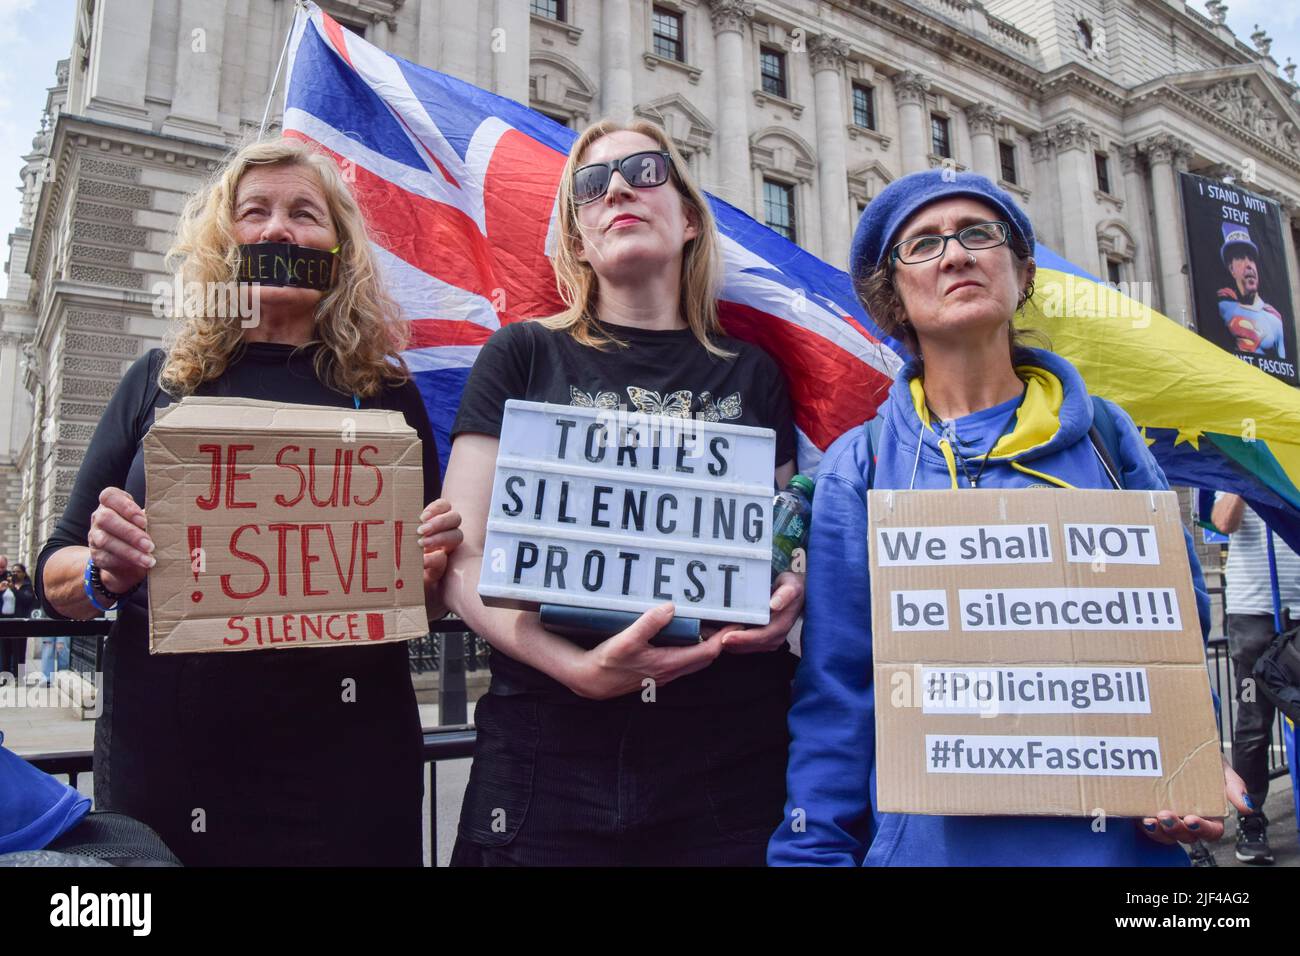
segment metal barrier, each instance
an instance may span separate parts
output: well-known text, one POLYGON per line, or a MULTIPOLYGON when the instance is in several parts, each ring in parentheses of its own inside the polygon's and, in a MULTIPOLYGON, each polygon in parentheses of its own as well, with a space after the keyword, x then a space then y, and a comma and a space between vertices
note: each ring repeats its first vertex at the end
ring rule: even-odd
MULTIPOLYGON (((428 666, 429 649, 433 648, 434 669, 440 669, 439 715, 442 725, 423 730, 423 759, 429 766, 428 802, 430 822, 427 838, 432 865, 437 866, 437 761, 473 757, 477 731, 467 721, 464 648, 467 634, 474 639, 463 620, 444 620, 434 623, 438 630, 421 639, 422 646, 409 648, 414 670, 420 655, 424 655, 421 665, 428 666), (438 667, 439 657, 448 666, 438 667)), ((95 671, 100 670, 104 640, 114 622, 103 618, 86 621, 62 621, 45 618, 21 619, 0 617, 0 640, 25 640, 29 638, 69 636, 82 643, 82 660, 91 662, 95 671)), ((47 773, 67 776, 72 787, 77 788, 80 775, 93 773, 93 750, 79 750, 24 755, 26 760, 47 773)))

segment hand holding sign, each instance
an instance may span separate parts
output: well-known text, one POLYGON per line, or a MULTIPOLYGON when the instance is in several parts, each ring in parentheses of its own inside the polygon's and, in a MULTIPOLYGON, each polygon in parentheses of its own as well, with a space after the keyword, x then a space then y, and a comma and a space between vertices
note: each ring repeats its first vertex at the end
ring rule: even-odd
POLYGON ((464 536, 460 529, 461 515, 452 509, 451 503, 445 499, 439 498, 427 505, 420 515, 420 524, 418 528, 419 543, 423 551, 424 584, 427 592, 434 592, 447 570, 448 556, 463 540, 464 536))
POLYGON ((129 493, 119 488, 109 487, 100 492, 99 505, 92 514, 87 540, 93 562, 100 570, 100 578, 105 587, 116 593, 124 594, 144 579, 148 570, 155 565, 154 545, 147 533, 146 515, 129 493))
POLYGON ((581 696, 599 701, 646 689, 648 680, 654 685, 660 685, 705 668, 717 658, 722 646, 717 636, 690 647, 654 647, 649 641, 673 619, 675 608, 671 601, 647 610, 630 626, 589 651, 583 653, 577 681, 570 687, 581 696))
MULTIPOLYGON (((1212 843, 1221 839, 1224 831, 1224 817, 1203 818, 1192 814, 1179 818, 1174 812, 1165 810, 1159 813, 1157 817, 1148 817, 1141 821, 1144 832, 1153 841, 1164 844, 1205 842, 1212 843)), ((1249 814, 1256 812, 1246 801, 1246 785, 1227 760, 1222 758, 1225 781, 1225 794, 1229 803, 1241 813, 1249 814)))
POLYGON ((719 631, 723 651, 730 653, 758 653, 778 650, 785 645, 787 636, 803 610, 805 582, 803 574, 787 571, 777 576, 770 602, 770 607, 773 613, 769 623, 762 627, 727 626, 719 631))

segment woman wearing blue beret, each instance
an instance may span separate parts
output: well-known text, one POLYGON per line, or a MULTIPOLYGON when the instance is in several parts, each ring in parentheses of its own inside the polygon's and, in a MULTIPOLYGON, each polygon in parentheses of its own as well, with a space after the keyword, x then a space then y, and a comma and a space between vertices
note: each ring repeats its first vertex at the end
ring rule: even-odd
MULTIPOLYGON (((1025 487, 1167 489, 1167 481, 1130 418, 1111 402, 1093 403, 1078 372, 1057 354, 1023 345, 1012 321, 1033 291, 1033 227, 1011 196, 980 175, 933 170, 910 175, 891 184, 869 205, 856 230, 850 258, 855 287, 876 324, 907 346, 912 358, 899 373, 872 429, 856 427, 831 446, 819 468, 811 530, 803 647, 789 720, 791 735, 786 818, 769 843, 769 863, 776 865, 1186 865, 1180 842, 1215 841, 1223 832, 1222 821, 1161 811, 1145 820, 1113 821, 1100 833, 1088 817, 942 816, 880 813, 876 803, 877 779, 866 495, 868 487, 898 489, 1021 488, 1025 487)), ((1188 548, 1203 631, 1208 631, 1208 596, 1189 537, 1188 548)), ((1226 768, 1227 798, 1239 809, 1250 813, 1240 778, 1226 768)))

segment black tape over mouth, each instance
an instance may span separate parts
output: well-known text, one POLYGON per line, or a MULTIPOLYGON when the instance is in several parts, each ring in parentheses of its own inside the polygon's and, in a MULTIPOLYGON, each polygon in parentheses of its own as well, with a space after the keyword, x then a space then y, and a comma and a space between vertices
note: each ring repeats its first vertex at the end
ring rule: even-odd
POLYGON ((291 243, 264 242, 239 245, 240 261, 237 276, 238 283, 301 288, 326 291, 333 285, 336 252, 291 243))

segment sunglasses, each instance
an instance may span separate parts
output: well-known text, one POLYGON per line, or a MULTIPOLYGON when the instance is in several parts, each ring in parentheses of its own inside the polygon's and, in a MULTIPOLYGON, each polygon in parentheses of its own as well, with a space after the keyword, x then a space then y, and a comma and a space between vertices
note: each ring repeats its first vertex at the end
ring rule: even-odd
POLYGON ((573 179, 573 196, 575 205, 582 205, 601 199, 607 192, 615 169, 629 185, 636 188, 653 188, 664 184, 669 179, 672 167, 669 154, 665 151, 644 151, 632 154, 621 159, 585 165, 575 171, 573 179))

